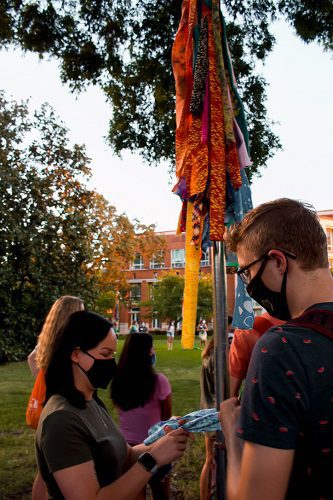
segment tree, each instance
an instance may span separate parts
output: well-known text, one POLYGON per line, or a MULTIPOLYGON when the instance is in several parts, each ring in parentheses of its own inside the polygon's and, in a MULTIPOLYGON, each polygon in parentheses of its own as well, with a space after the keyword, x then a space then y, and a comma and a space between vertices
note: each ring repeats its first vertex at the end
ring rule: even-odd
POLYGON ((95 304, 95 311, 106 317, 113 318, 113 309, 116 303, 116 301, 117 293, 113 290, 109 290, 111 291, 101 292, 98 297, 95 304))
POLYGON ((31 117, 26 103, 9 102, 0 91, 0 359, 18 359, 23 357, 34 344, 46 314, 54 300, 61 295, 67 294, 80 296, 85 302, 87 307, 103 307, 103 303, 124 286, 124 270, 138 247, 149 256, 163 247, 161 240, 154 232, 154 226, 145 226, 137 222, 131 223, 124 214, 118 215, 115 208, 100 195, 88 189, 86 184, 90 174, 89 162, 83 146, 69 144, 68 131, 55 115, 53 110, 46 104, 31 117))
MULTIPOLYGON (((5 47, 12 44, 40 55, 52 55, 60 61, 62 81, 69 83, 73 90, 80 90, 90 83, 100 85, 112 105, 112 113, 109 132, 109 141, 117 154, 126 149, 139 152, 150 163, 166 160, 173 165, 175 120, 174 105, 174 85, 171 66, 171 48, 180 18, 182 0, 163 2, 159 0, 120 0, 116 2, 96 0, 46 0, 28 0, 21 2, 2 0, 0 4, 0 44, 5 47)), ((305 42, 318 42, 327 50, 332 49, 332 0, 223 0, 220 5, 227 19, 227 33, 240 90, 246 106, 252 148, 251 153, 253 164, 250 174, 258 171, 281 145, 271 128, 272 124, 266 114, 266 82, 256 71, 256 62, 264 60, 273 47, 275 41, 270 29, 270 23, 279 17, 284 17, 305 42)))
POLYGON ((84 207, 87 190, 78 179, 89 174, 84 147, 75 145, 72 149, 68 147, 67 130, 57 122, 52 109, 45 105, 31 118, 26 104, 8 102, 0 92, 0 312, 0 350, 2 355, 13 358, 22 356, 32 344, 47 310, 56 298, 65 293, 80 296, 89 303, 93 296, 93 279, 88 276, 86 263, 91 259, 91 252, 87 241, 87 228, 85 224, 84 207))
MULTIPOLYGON (((141 303, 141 305, 148 308, 147 317, 156 317, 162 320, 170 322, 174 321, 176 326, 182 318, 182 304, 184 288, 184 277, 173 273, 165 273, 156 283, 152 289, 152 296, 150 301, 141 303)), ((197 318, 205 318, 210 319, 212 316, 212 279, 210 275, 204 275, 199 281, 197 314, 197 318)))
POLYGON ((211 274, 204 274, 199 281, 198 293, 197 316, 197 320, 201 318, 203 319, 210 320, 213 315, 213 289, 212 278, 211 274))
POLYGON ((89 245, 92 251, 92 261, 88 272, 97 279, 99 293, 103 293, 118 290, 121 300, 126 299, 129 289, 125 273, 138 251, 145 258, 150 259, 154 254, 163 250, 165 246, 165 238, 155 233, 155 225, 145 225, 136 220, 131 222, 125 214, 117 214, 116 209, 101 195, 93 191, 89 193, 86 210, 89 220, 89 245))

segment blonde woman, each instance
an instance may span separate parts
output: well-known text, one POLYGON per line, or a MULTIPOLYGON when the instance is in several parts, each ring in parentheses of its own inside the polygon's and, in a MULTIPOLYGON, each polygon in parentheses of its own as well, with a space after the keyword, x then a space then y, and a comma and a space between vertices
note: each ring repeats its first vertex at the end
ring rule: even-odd
MULTIPOLYGON (((84 310, 84 303, 80 298, 73 296, 62 296, 55 301, 50 310, 46 318, 40 334, 35 349, 28 355, 28 362, 30 370, 35 379, 40 369, 46 370, 47 369, 55 347, 60 339, 61 333, 71 314, 77 311, 84 310)), ((43 500, 48 498, 47 490, 44 482, 38 473, 33 483, 32 500, 43 500)))

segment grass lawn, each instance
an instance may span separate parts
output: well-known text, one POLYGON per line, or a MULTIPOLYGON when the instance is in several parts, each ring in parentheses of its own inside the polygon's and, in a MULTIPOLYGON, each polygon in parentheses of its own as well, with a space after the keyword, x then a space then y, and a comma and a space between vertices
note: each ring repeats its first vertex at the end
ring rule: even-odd
MULTIPOLYGON (((34 451, 34 431, 27 427, 25 423, 25 412, 27 403, 33 383, 27 363, 20 362, 0 366, 0 500, 26 500, 31 498, 31 487, 36 470, 34 451)), ((173 415, 182 415, 199 408, 200 393, 199 380, 201 361, 201 351, 197 349, 182 351, 179 338, 175 339, 173 351, 166 351, 166 339, 157 337, 154 341, 157 357, 156 371, 161 371, 169 378, 173 392, 173 415)), ((172 484, 178 491, 177 498, 191 500, 199 499, 199 478, 202 465, 204 461, 204 440, 202 435, 198 435, 193 442, 190 442, 183 458, 174 467, 172 474, 172 484)), ((116 415, 111 405, 107 391, 100 391, 100 395, 110 410, 116 421, 116 415)), ((123 340, 119 339, 118 353, 122 350, 123 340)))

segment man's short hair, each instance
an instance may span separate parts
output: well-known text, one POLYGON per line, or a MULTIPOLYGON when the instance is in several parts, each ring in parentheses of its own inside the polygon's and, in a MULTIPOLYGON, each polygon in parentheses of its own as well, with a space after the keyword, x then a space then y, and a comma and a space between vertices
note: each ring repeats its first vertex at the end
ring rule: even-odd
POLYGON ((229 249, 236 252, 238 245, 244 246, 246 250, 251 251, 255 256, 259 257, 269 250, 276 248, 285 250, 295 254, 301 269, 305 271, 328 267, 327 238, 314 208, 309 204, 286 198, 281 198, 258 206, 247 214, 241 222, 231 227, 226 237, 226 244, 229 249))

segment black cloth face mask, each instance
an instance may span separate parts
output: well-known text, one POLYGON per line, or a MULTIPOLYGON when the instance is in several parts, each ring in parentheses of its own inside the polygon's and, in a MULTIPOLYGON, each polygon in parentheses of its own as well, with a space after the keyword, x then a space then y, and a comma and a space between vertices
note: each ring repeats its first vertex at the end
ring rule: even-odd
POLYGON ((280 292, 271 291, 262 281, 261 276, 268 261, 269 257, 265 256, 263 261, 257 273, 247 286, 247 293, 257 302, 272 316, 278 319, 287 321, 291 319, 291 315, 288 306, 286 292, 286 288, 288 269, 288 261, 286 270, 284 274, 280 292))
POLYGON ((117 368, 116 360, 114 358, 110 359, 98 359, 94 357, 86 351, 82 349, 80 350, 93 359, 94 359, 94 363, 90 369, 86 371, 77 363, 76 363, 79 367, 86 375, 94 388, 99 388, 106 389, 116 372, 117 368))

